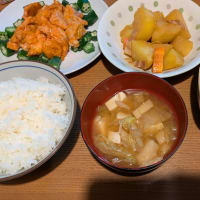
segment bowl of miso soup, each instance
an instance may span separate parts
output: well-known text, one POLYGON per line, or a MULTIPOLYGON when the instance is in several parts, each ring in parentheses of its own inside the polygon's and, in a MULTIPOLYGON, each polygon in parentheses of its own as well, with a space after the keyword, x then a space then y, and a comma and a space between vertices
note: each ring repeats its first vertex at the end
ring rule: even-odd
POLYGON ((142 173, 153 170, 160 166, 170 158, 180 146, 186 133, 188 122, 187 110, 183 100, 177 90, 166 81, 153 75, 141 72, 130 72, 113 76, 103 81, 99 84, 90 92, 83 105, 81 115, 81 130, 83 139, 88 148, 97 159, 106 166, 118 171, 133 173, 142 173))

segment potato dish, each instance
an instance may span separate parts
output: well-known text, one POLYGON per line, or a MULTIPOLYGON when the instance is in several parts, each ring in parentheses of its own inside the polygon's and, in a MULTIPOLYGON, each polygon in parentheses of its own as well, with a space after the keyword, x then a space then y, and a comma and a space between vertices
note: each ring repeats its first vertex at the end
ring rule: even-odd
POLYGON ((124 53, 127 57, 128 62, 132 63, 134 66, 144 70, 149 70, 151 67, 153 73, 162 73, 163 71, 173 69, 182 66, 184 63, 184 57, 189 54, 193 47, 193 43, 190 39, 191 35, 188 29, 185 21, 182 14, 179 10, 176 9, 172 10, 166 17, 161 11, 154 11, 149 10, 142 6, 135 12, 134 16, 134 20, 132 24, 126 25, 122 31, 120 32, 121 40, 123 44, 124 53))
POLYGON ((140 91, 126 90, 118 93, 103 104, 98 107, 93 125, 93 137, 95 146, 99 149, 105 158, 114 164, 120 167, 131 168, 151 165, 163 159, 163 158, 170 150, 176 141, 177 129, 176 121, 173 113, 167 104, 153 95, 145 91, 140 91))

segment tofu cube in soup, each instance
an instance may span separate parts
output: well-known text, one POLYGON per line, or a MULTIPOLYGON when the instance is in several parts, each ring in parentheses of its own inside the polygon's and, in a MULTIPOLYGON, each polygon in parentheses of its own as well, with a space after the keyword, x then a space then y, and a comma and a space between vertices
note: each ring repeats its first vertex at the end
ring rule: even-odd
POLYGON ((116 100, 119 101, 124 101, 126 98, 126 94, 123 92, 119 92, 119 93, 115 95, 116 100))
POLYGON ((109 132, 108 135, 108 139, 114 143, 120 144, 121 142, 121 140, 119 132, 109 132))
POLYGON ((120 92, 118 93, 105 103, 105 104, 109 111, 110 110, 111 111, 115 109, 116 107, 117 109, 117 105, 116 101, 122 101, 126 98, 126 94, 124 92, 120 92))

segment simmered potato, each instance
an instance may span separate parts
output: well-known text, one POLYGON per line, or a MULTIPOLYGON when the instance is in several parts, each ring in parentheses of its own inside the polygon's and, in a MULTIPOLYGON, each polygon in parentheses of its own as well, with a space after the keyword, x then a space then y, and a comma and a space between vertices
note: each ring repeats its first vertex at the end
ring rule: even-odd
POLYGON ((141 40, 148 41, 151 37, 155 27, 156 23, 155 17, 152 11, 149 10, 143 7, 140 7, 136 12, 134 16, 134 20, 133 25, 134 29, 133 38, 136 40, 141 40))
POLYGON ((172 43, 172 46, 173 44, 175 50, 183 56, 185 57, 186 56, 189 54, 193 47, 193 42, 180 35, 178 35, 172 43))
POLYGON ((153 13, 155 17, 155 19, 156 21, 165 20, 165 18, 162 12, 158 11, 157 11, 153 12, 153 13))
POLYGON ((169 44, 158 44, 154 43, 156 44, 153 43, 152 45, 154 49, 157 48, 163 47, 165 50, 165 55, 172 49, 173 45, 169 44))
POLYGON ((145 41, 137 40, 132 40, 131 45, 131 47, 132 57, 134 61, 142 61, 143 63, 143 65, 141 66, 137 66, 145 70, 149 69, 151 66, 153 62, 153 57, 154 49, 151 43, 145 41))
POLYGON ((152 66, 152 73, 161 73, 165 70, 176 68, 182 66, 184 63, 184 57, 188 55, 191 51, 193 47, 193 42, 189 39, 191 36, 188 29, 185 21, 181 12, 177 9, 172 10, 166 17, 162 11, 152 11, 147 9, 143 6, 139 7, 134 15, 134 20, 132 24, 125 26, 123 30, 120 32, 121 40, 123 44, 124 55, 127 56, 126 60, 134 66, 141 69, 146 70, 150 69, 152 66))
POLYGON ((179 67, 183 65, 184 63, 184 59, 177 51, 172 48, 169 52, 164 58, 164 70, 167 70, 179 67))
POLYGON ((166 20, 170 22, 177 23, 175 24, 180 24, 182 27, 180 34, 181 35, 188 39, 192 37, 191 36, 188 29, 182 14, 178 9, 175 9, 169 13, 166 17, 166 20))
POLYGON ((152 42, 157 43, 167 43, 172 42, 175 37, 179 34, 181 30, 181 26, 176 24, 169 23, 165 21, 159 21, 158 20, 157 25, 152 35, 152 42))
POLYGON ((133 32, 133 26, 131 23, 130 25, 126 25, 122 31, 121 30, 120 35, 122 43, 124 43, 124 41, 128 39, 132 36, 133 32))

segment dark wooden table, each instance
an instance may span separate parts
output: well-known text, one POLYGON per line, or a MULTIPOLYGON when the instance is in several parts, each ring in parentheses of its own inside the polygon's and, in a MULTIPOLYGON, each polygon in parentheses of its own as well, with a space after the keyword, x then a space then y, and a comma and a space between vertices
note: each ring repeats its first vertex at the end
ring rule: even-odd
MULTIPOLYGON (((93 87, 103 80, 110 76, 121 72, 108 62, 102 54, 101 56, 88 66, 74 74, 68 76, 74 88, 79 105, 75 125, 68 139, 56 155, 45 164, 35 171, 30 174, 15 180, 5 183, 0 184, 0 200, 53 200, 108 200, 129 199, 137 200, 144 199, 149 200, 154 199, 161 200, 180 200, 184 199, 191 200, 200 200, 200 114, 197 102, 197 93, 198 67, 182 75, 167 79, 181 94, 187 106, 189 121, 188 131, 182 146, 170 160, 160 168, 146 175, 135 177, 129 177, 120 175, 112 172, 101 165, 91 156, 82 139, 80 133, 80 109, 84 100, 93 87)), ((105 0, 110 5, 116 0, 105 0)), ((0 11, 6 6, 0 5, 0 11)), ((200 0, 195 0, 196 3, 200 4, 200 0)))

